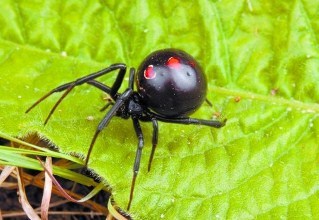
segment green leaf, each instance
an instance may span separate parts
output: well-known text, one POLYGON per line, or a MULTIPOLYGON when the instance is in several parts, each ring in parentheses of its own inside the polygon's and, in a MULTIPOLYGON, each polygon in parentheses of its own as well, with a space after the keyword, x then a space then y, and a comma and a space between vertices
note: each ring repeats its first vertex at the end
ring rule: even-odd
MULTIPOLYGON (((9 135, 21 137, 34 133, 48 139, 66 153, 73 152, 85 156, 97 125, 104 115, 98 110, 105 104, 103 93, 87 85, 77 87, 61 104, 47 125, 43 127, 43 122, 60 94, 52 95, 28 114, 24 113, 27 108, 45 93, 60 85, 118 62, 126 63, 130 67, 137 67, 144 57, 156 49, 171 47, 183 49, 194 56, 202 65, 207 75, 209 91, 208 99, 213 102, 213 109, 205 104, 192 117, 208 119, 218 111, 229 120, 223 129, 160 123, 159 143, 151 171, 147 173, 147 164, 151 146, 152 125, 146 122, 142 126, 145 137, 145 146, 131 210, 138 219, 210 219, 214 218, 243 219, 314 218, 319 216, 319 170, 318 159, 319 67, 319 2, 309 0, 279 1, 252 0, 238 1, 167 1, 79 1, 75 0, 59 1, 25 1, 1 0, 0 5, 0 131, 9 135)), ((97 140, 88 166, 108 181, 113 188, 114 198, 122 207, 126 207, 128 200, 137 141, 130 121, 115 117, 97 140)), ((111 86, 117 74, 109 74, 99 80, 111 86)))

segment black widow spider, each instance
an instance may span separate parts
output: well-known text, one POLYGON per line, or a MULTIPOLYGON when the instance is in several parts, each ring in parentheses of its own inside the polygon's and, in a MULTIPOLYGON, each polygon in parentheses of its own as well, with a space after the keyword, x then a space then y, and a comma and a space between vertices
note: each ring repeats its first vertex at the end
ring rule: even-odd
POLYGON ((110 95, 112 99, 102 110, 112 105, 112 108, 108 111, 99 124, 92 139, 85 161, 85 166, 87 166, 91 152, 97 137, 103 128, 107 126, 114 115, 126 119, 131 117, 138 141, 138 147, 136 152, 129 200, 127 210, 129 210, 133 197, 134 188, 136 179, 139 169, 144 140, 139 121, 146 122, 152 122, 153 127, 152 148, 147 170, 150 171, 151 165, 156 147, 158 142, 158 121, 180 124, 190 124, 203 125, 218 128, 225 126, 226 119, 222 122, 213 120, 206 120, 191 118, 187 117, 198 109, 205 100, 210 104, 206 98, 207 83, 206 78, 200 66, 193 57, 181 50, 173 49, 163 49, 152 53, 142 62, 137 71, 137 75, 135 78, 135 69, 131 67, 129 77, 128 88, 122 93, 118 92, 126 72, 126 65, 121 63, 111 65, 103 70, 93 73, 68 83, 62 85, 52 90, 37 101, 25 112, 27 113, 37 105, 53 93, 64 91, 62 95, 52 108, 44 123, 45 125, 53 113, 61 102, 71 91, 74 87, 86 83, 96 87, 110 95), (109 87, 94 79, 118 69, 119 71, 115 81, 111 87, 109 87), (134 81, 136 78, 137 91, 134 91, 134 81))

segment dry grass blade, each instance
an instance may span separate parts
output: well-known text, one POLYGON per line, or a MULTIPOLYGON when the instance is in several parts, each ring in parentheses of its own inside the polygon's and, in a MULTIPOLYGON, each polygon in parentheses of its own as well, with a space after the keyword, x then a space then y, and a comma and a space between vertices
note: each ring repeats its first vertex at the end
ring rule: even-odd
POLYGON ((14 170, 16 168, 13 166, 5 166, 3 170, 0 175, 0 187, 1 185, 14 170))
POLYGON ((45 175, 47 175, 49 176, 51 180, 58 189, 62 195, 63 197, 72 202, 78 203, 87 201, 88 200, 83 200, 83 198, 79 200, 75 199, 66 192, 53 175, 52 172, 49 171, 40 159, 38 156, 37 158, 39 161, 41 165, 44 169, 45 171, 45 175))
MULTIPOLYGON (((40 172, 36 177, 30 174, 23 172, 23 175, 20 177, 25 185, 32 185, 39 188, 43 188, 44 186, 44 180, 38 177, 43 176, 42 172, 41 174, 40 172)), ((100 215, 97 213, 102 213, 106 215, 108 212, 107 208, 103 205, 101 205, 91 200, 89 200, 81 204, 84 206, 92 210, 93 211, 94 209, 94 215, 100 215)), ((65 190, 67 194, 68 194, 77 199, 79 200, 84 197, 83 196, 77 193, 73 192, 69 190, 65 190)), ((52 193, 58 196, 63 197, 62 193, 61 192, 57 187, 53 185, 52 189, 52 193)), ((15 168, 11 173, 11 177, 16 179, 18 178, 17 173, 15 168)), ((17 214, 16 213, 11 215, 12 214, 5 212, 7 213, 3 213, 3 216, 9 217, 13 217, 17 214)), ((3 170, 4 168, 0 166, 0 170, 3 170)), ((17 187, 13 187, 15 188, 19 188, 18 187, 18 185, 16 185, 17 187)), ((5 182, 4 181, 3 185, 7 183, 5 182)), ((65 201, 61 203, 67 203, 65 201)), ((25 213, 21 213, 22 216, 25 213)), ((50 214, 52 213, 51 211, 50 214)))
MULTIPOLYGON (((99 183, 88 195, 84 196, 84 197, 77 194, 71 193, 73 192, 63 189, 63 188, 56 179, 53 175, 52 172, 53 171, 49 172, 46 167, 43 163, 39 157, 37 157, 41 165, 44 169, 46 174, 50 177, 51 181, 53 182, 56 187, 55 193, 63 197, 72 202, 79 203, 86 203, 86 202, 90 203, 89 199, 91 198, 104 188, 104 183, 99 183), (76 195, 76 198, 71 197, 74 196, 76 195), (79 199, 77 198, 81 197, 81 199, 79 199), (58 194, 57 192, 58 190, 58 194)), ((101 206, 96 204, 98 206, 96 208, 100 207, 99 208, 101 209, 96 209, 101 211, 104 213, 108 213, 107 209, 101 206)), ((95 204, 93 201, 93 205, 95 204)))
POLYGON ((30 219, 35 220, 40 220, 40 218, 37 214, 36 212, 32 207, 28 201, 25 191, 25 189, 22 176, 21 177, 21 172, 20 168, 16 168, 18 184, 19 188, 19 194, 20 200, 22 207, 25 212, 25 213, 30 219))
POLYGON ((52 190, 52 179, 51 179, 49 174, 53 175, 52 174, 52 158, 50 157, 46 157, 46 160, 45 167, 47 171, 46 173, 45 171, 45 181, 44 185, 43 194, 41 205, 41 219, 43 220, 47 220, 48 218, 48 214, 50 203, 51 196, 52 190))
POLYGON ((118 220, 128 220, 128 219, 124 217, 124 216, 119 213, 113 205, 112 203, 112 199, 110 198, 108 202, 109 215, 107 216, 107 220, 113 220, 114 218, 118 220))
MULTIPOLYGON (((121 209, 117 210, 117 206, 110 203, 112 211, 110 213, 105 205, 107 200, 109 200, 110 192, 105 190, 105 182, 96 182, 88 177, 78 173, 79 165, 71 161, 63 159, 56 159, 53 164, 51 155, 41 154, 38 156, 30 150, 21 145, 17 144, 11 151, 8 147, 3 149, 6 154, 2 154, 2 159, 5 162, 0 167, 0 187, 17 191, 18 189, 19 202, 21 206, 17 202, 17 207, 13 212, 7 204, 0 214, 0 219, 5 218, 26 216, 30 219, 42 219, 47 220, 53 215, 61 215, 61 217, 70 216, 99 216, 103 218, 124 220, 131 219, 125 212, 121 213, 121 209), (70 201, 79 204, 79 211, 68 211, 67 208, 61 212, 59 208, 65 204, 73 209, 72 204, 67 205, 70 201), (80 184, 75 188, 70 189, 69 181, 80 184), (91 200, 91 198, 101 192, 97 198, 99 201, 91 200), (62 201, 55 201, 59 198, 57 196, 63 197, 67 199, 62 201), (46 156, 46 162, 42 161, 39 156, 46 156), (81 206, 91 209, 88 213, 81 206), (42 193, 34 187, 43 188, 42 193), (94 187, 90 189, 80 191, 86 187, 94 187), (18 168, 21 164, 25 170, 18 168), (41 206, 37 205, 41 200, 41 206), (16 150, 21 148, 21 152, 16 150), (11 177, 9 182, 7 177, 11 177), (87 193, 84 197, 83 192, 87 193), (31 170, 37 170, 33 173, 31 170), (8 165, 4 166, 6 162, 8 165), (18 180, 12 182, 14 179, 18 180), (58 179, 54 176, 57 175, 58 179)), ((36 139, 31 143, 46 147, 46 142, 36 139)))

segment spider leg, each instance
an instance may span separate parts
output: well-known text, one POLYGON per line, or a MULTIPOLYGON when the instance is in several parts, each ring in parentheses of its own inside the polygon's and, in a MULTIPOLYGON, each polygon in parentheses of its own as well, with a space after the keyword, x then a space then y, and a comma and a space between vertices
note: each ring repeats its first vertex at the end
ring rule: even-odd
POLYGON ((133 168, 133 174, 131 186, 129 201, 127 209, 128 210, 130 209, 131 203, 132 202, 135 185, 136 178, 138 174, 142 152, 143 147, 144 145, 144 141, 143 134, 141 129, 140 124, 137 118, 133 117, 132 117, 134 129, 138 139, 138 147, 136 153, 135 160, 133 168))
MULTIPOLYGON (((112 107, 107 113, 99 124, 92 139, 87 155, 85 162, 85 166, 87 166, 90 155, 98 135, 104 127, 106 127, 112 118, 116 114, 119 109, 124 103, 126 101, 130 98, 133 93, 134 76, 135 72, 134 68, 131 68, 130 71, 129 79, 129 83, 128 88, 122 94, 116 93, 116 101, 113 105, 112 107)), ((90 84, 95 86, 103 90, 103 89, 108 90, 109 88, 103 84, 96 81, 89 81, 90 84)))
MULTIPOLYGON (((100 82, 95 80, 92 80, 86 83, 92 85, 108 94, 110 94, 111 90, 112 89, 108 86, 100 82)), ((107 109, 110 105, 114 105, 114 102, 112 100, 108 100, 108 103, 100 109, 101 112, 107 109)), ((114 96, 115 100, 120 96, 119 92, 118 94, 117 92, 114 96)))
POLYGON ((130 89, 134 90, 134 85, 135 73, 135 69, 134 68, 130 68, 130 72, 128 84, 128 88, 130 88, 130 89))
POLYGON ((95 132, 90 145, 88 151, 85 161, 85 166, 87 166, 89 158, 95 142, 99 134, 109 123, 112 118, 123 104, 124 102, 130 98, 133 92, 133 90, 129 89, 127 89, 124 93, 120 95, 112 107, 107 113, 99 124, 95 132))
POLYGON ((59 92, 66 90, 65 91, 60 98, 54 105, 46 119, 44 124, 46 124, 55 110, 62 101, 69 93, 75 86, 81 85, 84 83, 88 83, 97 87, 98 84, 96 84, 92 83, 94 79, 111 72, 115 70, 119 69, 119 72, 115 81, 111 88, 109 93, 112 98, 115 99, 116 97, 117 92, 123 80, 126 70, 126 65, 124 64, 114 64, 102 70, 88 75, 80 78, 72 82, 67 83, 57 87, 42 97, 26 110, 26 114, 27 113, 45 99, 54 93, 59 92))
MULTIPOLYGON (((96 87, 109 94, 111 94, 112 90, 113 89, 107 86, 102 83, 95 80, 92 80, 88 82, 87 83, 92 85, 96 87)), ((135 70, 134 68, 130 68, 129 84, 128 87, 129 88, 133 90, 134 88, 134 82, 135 70)), ((107 109, 110 105, 114 105, 114 102, 110 101, 107 104, 100 109, 101 112, 107 109)), ((119 96, 120 95, 119 93, 115 93, 114 95, 113 93, 113 100, 116 100, 119 96)), ((122 84, 122 81, 121 82, 122 84)), ((112 95, 111 96, 112 98, 112 95)))
POLYGON ((149 160, 148 167, 148 172, 150 171, 151 167, 151 165, 155 151, 157 146, 158 140, 158 123, 156 119, 152 119, 153 129, 152 144, 152 148, 149 160))
MULTIPOLYGON (((100 82, 95 80, 90 80, 92 81, 89 81, 86 83, 92 85, 108 94, 110 94, 111 90, 112 89, 108 86, 100 82)), ((118 96, 121 94, 117 93, 117 94, 113 96, 118 96)))
POLYGON ((191 124, 208 126, 212 127, 219 128, 223 127, 226 123, 227 119, 222 120, 224 121, 211 120, 207 120, 192 118, 167 118, 154 113, 149 112, 147 113, 149 117, 157 119, 159 121, 171 123, 180 124, 187 124, 185 125, 191 124))
POLYGON ((106 110, 109 106, 114 105, 114 102, 110 100, 108 100, 108 103, 101 108, 100 111, 101 112, 106 110))

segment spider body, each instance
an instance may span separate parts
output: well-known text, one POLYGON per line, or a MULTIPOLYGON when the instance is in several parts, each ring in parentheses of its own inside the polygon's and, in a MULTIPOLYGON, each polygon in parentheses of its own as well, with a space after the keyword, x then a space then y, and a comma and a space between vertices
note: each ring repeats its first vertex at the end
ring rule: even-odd
POLYGON ((146 106, 155 112, 165 117, 175 118, 188 116, 199 108, 206 98, 206 91, 207 85, 205 76, 200 66, 194 58, 182 51, 174 49, 165 49, 167 50, 155 51, 147 57, 145 59, 137 70, 137 90, 146 106))
POLYGON ((187 117, 199 108, 206 99, 206 93, 207 85, 205 76, 200 66, 193 57, 181 50, 173 49, 164 49, 152 53, 146 57, 139 67, 135 78, 135 69, 131 67, 129 76, 128 87, 123 93, 119 93, 118 91, 122 84, 126 71, 126 65, 121 63, 112 65, 100 71, 93 73, 57 87, 45 95, 33 104, 26 112, 28 112, 53 93, 65 91, 52 108, 44 124, 46 124, 57 107, 61 102, 70 92, 75 87, 87 83, 109 94, 112 99, 102 110, 112 106, 107 112, 97 127, 88 150, 85 165, 87 165, 92 150, 95 142, 99 134, 108 124, 113 117, 116 116, 126 119, 132 119, 134 129, 138 140, 138 144, 133 169, 133 175, 129 200, 127 209, 129 209, 132 201, 135 183, 139 169, 144 141, 143 134, 141 129, 140 122, 152 122, 153 128, 152 149, 148 165, 148 170, 150 170, 153 157, 158 141, 158 121, 170 123, 203 125, 217 128, 224 127, 226 120, 221 121, 198 119, 187 117), (118 70, 118 74, 115 81, 111 87, 107 86, 95 79, 116 70, 118 70), (137 86, 137 91, 133 90, 135 81, 137 86))

